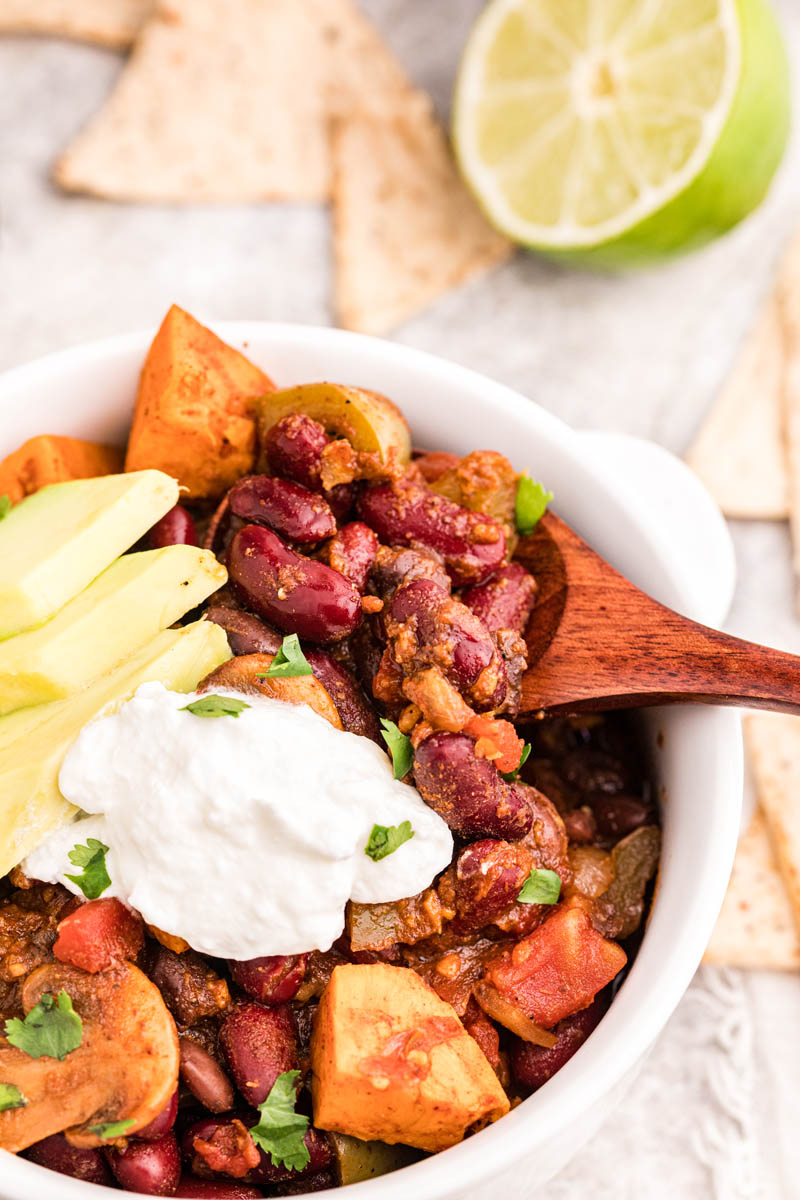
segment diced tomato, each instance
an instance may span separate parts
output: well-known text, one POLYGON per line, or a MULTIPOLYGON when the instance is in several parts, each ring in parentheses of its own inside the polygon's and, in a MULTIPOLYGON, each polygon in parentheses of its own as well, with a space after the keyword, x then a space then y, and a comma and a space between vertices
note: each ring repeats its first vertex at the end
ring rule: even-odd
POLYGON ((587 914, 581 909, 560 906, 542 925, 489 965, 485 976, 505 998, 516 1005, 537 1024, 547 1028, 588 1006, 598 992, 616 976, 625 964, 626 954, 619 945, 602 937, 593 927, 587 914))
POLYGON ((472 717, 464 727, 463 732, 476 739, 476 755, 492 761, 499 771, 506 773, 516 770, 520 763, 524 743, 517 735, 513 725, 505 720, 486 717, 476 715, 472 717))
POLYGON ((100 899, 83 904, 58 924, 58 937, 52 949, 56 958, 91 973, 102 971, 121 961, 134 959, 143 945, 144 937, 142 919, 115 898, 100 899))

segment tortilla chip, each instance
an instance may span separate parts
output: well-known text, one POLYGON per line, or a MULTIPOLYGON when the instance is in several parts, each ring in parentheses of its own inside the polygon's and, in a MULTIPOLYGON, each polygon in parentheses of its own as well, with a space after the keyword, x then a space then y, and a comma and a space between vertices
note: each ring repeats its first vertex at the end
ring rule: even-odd
POLYGON ((397 116, 378 119, 364 113, 335 120, 332 133, 334 217, 335 305, 340 323, 350 329, 378 335, 400 325, 446 292, 507 259, 513 251, 509 242, 490 228, 455 169, 444 132, 434 118, 427 98, 415 91, 397 116))
POLYGON ((145 25, 111 98, 55 165, 55 179, 63 188, 123 201, 177 203, 244 202, 264 200, 323 201, 329 196, 330 166, 325 109, 326 53, 320 23, 314 19, 312 6, 296 0, 159 0, 153 16, 145 25))
POLYGON ((703 961, 709 964, 750 969, 774 969, 791 970, 800 968, 800 940, 790 904, 775 858, 763 813, 758 809, 749 828, 740 841, 726 897, 703 961))
POLYGON ((153 0, 0 0, 0 33, 38 34, 67 37, 116 48, 124 48, 132 43, 153 6, 153 0))
POLYGON ((307 0, 313 10, 329 52, 327 104, 330 114, 344 116, 352 112, 368 112, 371 117, 397 116, 416 91, 403 66, 386 44, 377 30, 351 0, 307 0))
POLYGON ((769 300, 756 325, 744 344, 732 373, 712 407, 686 456, 687 462, 714 497, 725 515, 732 518, 785 519, 789 514, 789 477, 783 426, 784 342, 779 299, 776 294, 769 300))
POLYGON ((757 714, 745 719, 745 736, 754 770, 758 799, 764 812, 772 843, 796 924, 800 930, 800 718, 779 714, 757 714))
MULTIPOLYGON (((800 584, 800 236, 791 245, 782 271, 779 286, 785 350, 784 397, 786 434, 788 451, 790 511, 795 576, 800 584)), ((797 601, 800 607, 800 588, 797 601)))

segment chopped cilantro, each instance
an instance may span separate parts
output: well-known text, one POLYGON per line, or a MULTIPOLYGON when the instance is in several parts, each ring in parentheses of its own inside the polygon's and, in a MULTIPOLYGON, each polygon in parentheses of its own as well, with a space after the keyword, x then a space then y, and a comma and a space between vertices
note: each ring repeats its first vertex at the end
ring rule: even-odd
POLYGON ((526 904, 555 904, 559 899, 561 887, 561 880, 558 874, 551 870, 533 868, 517 897, 518 902, 526 904))
POLYGON ((28 1102, 20 1090, 16 1085, 7 1083, 0 1083, 0 1112, 3 1112, 26 1106, 28 1102))
POLYGON ((82 1041, 82 1020, 74 1010, 70 996, 62 989, 56 998, 46 993, 24 1019, 14 1018, 5 1021, 5 1032, 9 1043, 35 1059, 47 1056, 63 1061, 67 1055, 79 1047, 82 1041))
POLYGON ((521 755, 520 762, 517 768, 510 772, 502 773, 502 778, 507 782, 511 783, 516 782, 519 778, 521 768, 527 760, 531 752, 532 747, 530 743, 525 743, 522 750, 521 755))
POLYGON ((88 900, 95 900, 110 886, 111 880, 106 869, 105 856, 110 848, 97 839, 88 837, 86 845, 77 844, 68 856, 73 865, 84 868, 81 875, 64 875, 68 879, 77 885, 88 900))
POLYGON ((269 668, 265 673, 259 674, 257 678, 283 678, 305 676, 313 674, 312 668, 303 654, 297 634, 292 634, 285 637, 269 668))
POLYGON ((105 1141, 112 1140, 124 1136, 127 1132, 136 1122, 132 1118, 110 1123, 100 1124, 89 1126, 89 1131, 95 1134, 105 1141))
POLYGON ((209 718, 216 718, 224 716, 232 716, 237 718, 242 711, 251 707, 249 704, 231 697, 214 694, 204 696, 184 707, 179 711, 187 711, 198 717, 209 718))
POLYGON ((381 718, 382 736, 388 747, 392 758, 394 778, 399 780, 404 778, 412 766, 413 760, 413 750, 410 739, 400 731, 397 725, 385 718, 381 718))
POLYGON ((250 1134, 256 1146, 269 1153, 273 1167, 283 1167, 289 1170, 302 1170, 310 1161, 310 1155, 304 1139, 309 1122, 309 1118, 295 1111, 297 1081, 300 1073, 296 1069, 279 1075, 266 1099, 258 1108, 260 1116, 259 1122, 250 1128, 250 1134))
POLYGON ((364 853, 376 862, 391 854, 403 844, 413 838, 414 834, 410 821, 406 820, 398 826, 391 826, 387 827, 374 824, 364 853))
POLYGON ((530 534, 544 514, 549 503, 553 498, 553 493, 548 491, 539 483, 535 481, 526 473, 520 477, 517 489, 515 504, 515 520, 517 531, 524 536, 530 534))
POLYGON ((10 498, 7 494, 0 496, 0 520, 4 519, 11 510, 12 506, 10 498))

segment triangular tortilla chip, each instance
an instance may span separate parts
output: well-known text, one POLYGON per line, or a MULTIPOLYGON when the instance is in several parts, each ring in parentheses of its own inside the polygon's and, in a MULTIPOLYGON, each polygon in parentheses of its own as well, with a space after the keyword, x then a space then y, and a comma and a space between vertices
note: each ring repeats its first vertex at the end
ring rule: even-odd
POLYGON ((784 364, 783 328, 778 297, 773 295, 769 300, 752 332, 746 340, 731 374, 712 407, 686 456, 686 460, 717 501, 725 515, 732 518, 785 519, 789 513, 789 480, 783 428, 783 398, 784 364))
POLYGON ((765 815, 776 857, 798 930, 800 927, 800 718, 779 714, 757 714, 745 719, 745 736, 754 770, 758 799, 765 815))
POLYGON ((351 330, 379 334, 403 323, 448 290, 505 260, 511 253, 511 244, 490 228, 455 169, 444 133, 432 114, 426 97, 414 92, 394 118, 375 119, 365 113, 334 121, 333 138, 334 251, 336 266, 335 303, 340 323, 351 330))
POLYGON ((131 44, 153 6, 153 0, 0 0, 0 33, 29 33, 67 37, 113 47, 125 47, 131 44))
POLYGON ((778 969, 791 970, 800 968, 800 940, 790 904, 775 858, 763 813, 757 809, 750 826, 740 841, 726 897, 703 961, 709 964, 750 969, 778 969))
POLYGON ((800 236, 791 245, 782 271, 779 286, 785 350, 784 395, 786 433, 788 453, 790 510, 795 576, 800 584, 800 236))
POLYGON ((340 116, 353 112, 367 113, 373 117, 397 116, 416 90, 402 65, 386 44, 375 27, 363 14, 352 0, 306 0, 313 8, 330 54, 328 102, 329 111, 340 116))
POLYGON ((296 0, 162 0, 144 27, 112 97, 56 164, 55 179, 66 190, 83 191, 118 200, 173 203, 240 202, 268 200, 324 201, 329 195, 330 165, 325 110, 326 52, 320 26, 311 6, 296 0))

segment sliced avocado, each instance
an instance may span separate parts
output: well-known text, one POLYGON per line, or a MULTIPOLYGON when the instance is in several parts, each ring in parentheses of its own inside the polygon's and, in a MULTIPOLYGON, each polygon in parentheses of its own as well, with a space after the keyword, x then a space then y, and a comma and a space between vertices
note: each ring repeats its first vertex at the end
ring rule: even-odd
POLYGON ((16 505, 0 523, 0 640, 36 626, 48 620, 150 529, 178 500, 178 482, 157 469, 49 485, 16 505))
POLYGON ((67 697, 93 681, 152 640, 157 633, 167 628, 224 584, 228 574, 211 552, 184 545, 176 545, 156 550, 127 555, 118 559, 44 625, 0 642, 0 716, 25 707, 67 697))
POLYGON ((70 698, 23 710, 0 719, 0 877, 24 858, 51 831, 69 819, 77 811, 60 795, 57 778, 66 752, 83 727, 102 710, 113 711, 144 682, 158 681, 179 692, 191 692, 202 679, 231 656, 224 630, 210 622, 199 621, 179 630, 166 630, 112 672, 70 698))

